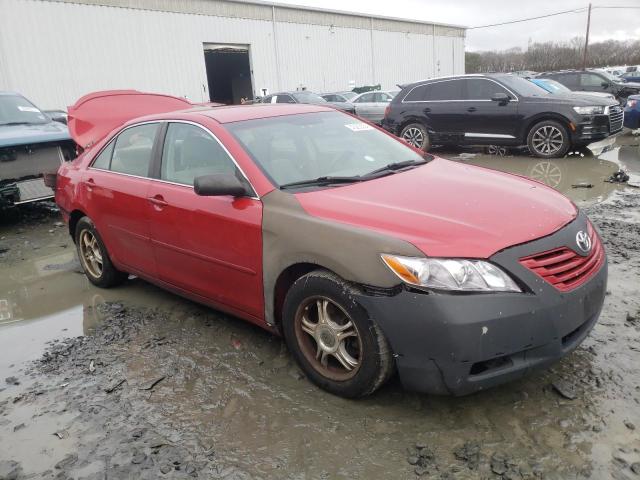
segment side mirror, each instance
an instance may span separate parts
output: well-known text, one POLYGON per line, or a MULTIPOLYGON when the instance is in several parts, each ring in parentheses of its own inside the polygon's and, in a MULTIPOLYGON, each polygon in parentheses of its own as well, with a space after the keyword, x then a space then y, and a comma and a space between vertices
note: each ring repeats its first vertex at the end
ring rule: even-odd
POLYGON ((213 175, 205 175, 194 178, 194 190, 197 195, 204 196, 227 196, 240 197, 250 195, 249 189, 233 174, 215 174, 213 175))
POLYGON ((491 100, 503 105, 508 103, 510 101, 510 97, 507 94, 503 93, 496 93, 492 96, 491 100))
POLYGON ((608 88, 610 84, 607 82, 602 82, 601 85, 603 89, 604 89, 608 88))

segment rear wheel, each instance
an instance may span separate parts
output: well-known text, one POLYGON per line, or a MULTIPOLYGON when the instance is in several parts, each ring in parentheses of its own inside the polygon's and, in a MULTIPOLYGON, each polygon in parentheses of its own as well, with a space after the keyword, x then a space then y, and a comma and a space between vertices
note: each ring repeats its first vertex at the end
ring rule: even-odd
POLYGON ((527 139, 527 144, 530 151, 533 155, 542 158, 552 158, 565 156, 570 147, 570 143, 569 134, 566 128, 558 122, 551 120, 545 120, 534 125, 529 132, 527 139))
POLYGON ((370 318, 365 309, 355 301, 353 288, 333 273, 321 269, 303 276, 294 283, 287 294, 283 308, 283 334, 289 350, 310 380, 320 387, 336 395, 351 398, 368 395, 381 386, 393 372, 393 358, 387 342, 382 332, 370 318))
POLYGON ((105 288, 115 286, 124 282, 129 275, 116 269, 112 264, 105 246, 93 223, 87 216, 80 218, 76 226, 75 237, 75 241, 79 259, 84 272, 90 282, 97 286, 105 288))
POLYGON ((426 128, 423 124, 415 122, 407 125, 401 130, 400 137, 408 143, 417 148, 425 152, 429 150, 431 146, 431 142, 426 128))

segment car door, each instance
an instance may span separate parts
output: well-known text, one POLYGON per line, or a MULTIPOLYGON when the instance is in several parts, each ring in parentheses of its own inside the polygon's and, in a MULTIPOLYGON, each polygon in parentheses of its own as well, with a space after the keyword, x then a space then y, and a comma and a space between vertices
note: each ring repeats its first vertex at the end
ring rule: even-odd
POLYGON ((262 204, 258 198, 222 196, 216 197, 198 196, 193 189, 194 178, 202 175, 219 174, 233 174, 244 178, 229 153, 212 133, 197 123, 171 122, 167 127, 159 166, 148 192, 152 204, 151 223, 151 237, 160 279, 170 285, 238 313, 262 320, 264 313, 262 274, 262 243, 261 236, 262 204))
POLYGON ((385 92, 376 92, 374 95, 374 100, 370 107, 369 120, 375 123, 380 123, 384 117, 384 113, 386 108, 392 100, 392 96, 385 92))
POLYGON ((155 258, 151 250, 149 206, 147 192, 150 183, 149 176, 152 156, 158 147, 157 142, 160 123, 146 123, 127 127, 121 132, 103 149, 83 175, 81 188, 86 196, 87 214, 93 221, 113 260, 123 268, 132 273, 155 277, 156 271, 155 258))
POLYGON ((375 92, 368 92, 362 94, 353 101, 356 110, 356 114, 361 117, 365 119, 370 120, 375 111, 374 100, 375 96, 375 92))
POLYGON ((503 143, 516 139, 519 122, 518 113, 518 100, 515 94, 494 80, 486 78, 468 78, 463 80, 466 112, 464 122, 464 135, 467 143, 490 144, 494 142, 503 143), (511 101, 505 102, 492 101, 495 94, 503 94, 509 97, 511 101))

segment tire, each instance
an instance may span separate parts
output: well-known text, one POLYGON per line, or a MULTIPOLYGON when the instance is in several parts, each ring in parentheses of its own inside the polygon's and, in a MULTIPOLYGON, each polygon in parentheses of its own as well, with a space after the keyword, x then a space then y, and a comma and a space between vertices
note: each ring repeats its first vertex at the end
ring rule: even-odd
POLYGON ((371 394, 388 380, 394 371, 393 357, 384 334, 370 318, 366 310, 355 301, 356 290, 336 275, 326 270, 317 270, 300 277, 288 290, 283 307, 282 329, 286 344, 299 365, 311 381, 324 390, 344 398, 356 398, 371 394))
POLYGON ((555 158, 565 156, 571 145, 569 134, 566 128, 561 123, 551 120, 544 120, 534 125, 530 130, 527 136, 527 145, 531 154, 540 158, 555 158))
POLYGON ((99 287, 106 288, 112 287, 123 283, 128 277, 127 273, 119 271, 113 265, 110 259, 106 248, 92 221, 86 215, 78 221, 75 231, 75 242, 80 263, 85 274, 91 283, 99 287))
POLYGON ((429 150, 431 146, 430 138, 426 128, 422 123, 414 122, 403 127, 400 133, 400 138, 417 148, 425 152, 429 150))

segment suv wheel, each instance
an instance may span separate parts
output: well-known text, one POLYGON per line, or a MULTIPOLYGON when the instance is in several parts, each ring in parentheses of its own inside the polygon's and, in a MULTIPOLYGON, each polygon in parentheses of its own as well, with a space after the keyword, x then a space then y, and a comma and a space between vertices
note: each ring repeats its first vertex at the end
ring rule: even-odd
POLYGON ((80 262, 84 272, 91 283, 97 286, 105 288, 111 287, 123 283, 129 275, 116 269, 112 264, 105 246, 93 223, 89 218, 85 216, 80 219, 77 224, 75 234, 75 241, 80 262))
POLYGON ((320 387, 334 394, 348 398, 360 397, 372 393, 384 383, 393 372, 393 357, 383 333, 369 317, 365 309, 355 301, 353 288, 333 273, 321 269, 309 273, 296 281, 287 293, 283 308, 283 334, 288 347, 297 362, 310 380, 320 387))
POLYGON ((420 149, 425 152, 429 150, 431 143, 426 127, 420 123, 412 123, 407 125, 401 130, 400 137, 408 143, 415 147, 420 149))
POLYGON ((570 141, 568 131, 563 125, 558 122, 550 120, 545 120, 534 125, 529 132, 527 139, 527 144, 530 151, 533 155, 542 158, 551 158, 564 156, 570 148, 570 141))

